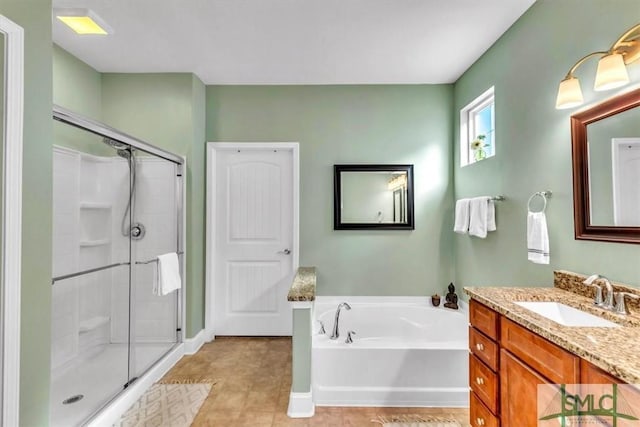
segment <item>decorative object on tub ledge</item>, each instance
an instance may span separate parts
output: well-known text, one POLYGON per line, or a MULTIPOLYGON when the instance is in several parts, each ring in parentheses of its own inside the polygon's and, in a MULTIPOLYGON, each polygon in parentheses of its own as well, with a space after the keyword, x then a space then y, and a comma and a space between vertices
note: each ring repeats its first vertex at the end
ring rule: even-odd
POLYGON ((581 64, 591 57, 600 57, 597 68, 594 86, 595 91, 602 91, 620 87, 630 82, 626 67, 640 58, 640 24, 636 24, 621 35, 607 51, 597 51, 584 56, 574 64, 559 85, 556 103, 556 109, 564 109, 576 107, 583 103, 583 97, 579 81, 573 74, 581 64))
POLYGON ((444 307, 457 310, 459 308, 458 305, 458 297, 456 293, 455 292, 455 286, 451 282, 448 287, 448 292, 445 298, 446 302, 444 303, 444 307))
POLYGON ((459 422, 453 418, 445 416, 417 415, 410 414, 400 414, 402 415, 386 416, 379 416, 371 421, 374 423, 380 424, 385 427, 459 427, 461 426, 459 422))
POLYGON ((527 205, 528 212, 527 219, 527 246, 528 260, 537 264, 549 264, 550 259, 549 239, 545 211, 547 204, 547 200, 552 194, 551 190, 535 192, 529 199, 527 205), (540 211, 532 212, 531 203, 535 197, 542 197, 544 204, 540 211))
POLYGON ((439 295, 436 293, 431 296, 431 302, 434 307, 438 307, 440 305, 441 299, 440 295, 439 295))

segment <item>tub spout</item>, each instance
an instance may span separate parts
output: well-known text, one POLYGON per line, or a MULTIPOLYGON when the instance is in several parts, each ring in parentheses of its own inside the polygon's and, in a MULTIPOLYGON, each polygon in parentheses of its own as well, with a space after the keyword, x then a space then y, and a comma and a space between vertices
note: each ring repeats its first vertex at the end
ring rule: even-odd
POLYGON ((337 308, 335 316, 335 320, 333 329, 332 334, 329 339, 336 340, 339 336, 339 318, 341 309, 344 308, 348 310, 352 309, 351 308, 349 304, 345 302, 339 304, 337 308))

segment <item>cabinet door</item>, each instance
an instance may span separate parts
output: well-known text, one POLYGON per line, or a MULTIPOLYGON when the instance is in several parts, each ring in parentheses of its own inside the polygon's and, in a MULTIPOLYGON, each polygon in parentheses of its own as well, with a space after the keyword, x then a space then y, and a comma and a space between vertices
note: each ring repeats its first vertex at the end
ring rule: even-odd
POLYGON ((538 384, 546 384, 548 381, 530 368, 507 351, 503 349, 500 356, 500 392, 501 414, 501 424, 504 426, 538 426, 538 421, 537 404, 538 384))

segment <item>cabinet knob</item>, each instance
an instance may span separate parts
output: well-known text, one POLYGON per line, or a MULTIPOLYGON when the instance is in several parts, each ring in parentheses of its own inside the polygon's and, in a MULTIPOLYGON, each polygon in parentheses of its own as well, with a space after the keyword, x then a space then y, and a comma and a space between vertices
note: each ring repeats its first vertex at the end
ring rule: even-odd
POLYGON ((477 343, 476 345, 476 349, 480 351, 483 351, 484 349, 484 345, 481 343, 477 343))
POLYGON ((476 383, 480 385, 483 385, 484 383, 484 379, 481 377, 476 377, 476 383))
POLYGON ((483 418, 478 417, 476 420, 476 425, 479 426, 484 426, 485 424, 485 422, 483 418))

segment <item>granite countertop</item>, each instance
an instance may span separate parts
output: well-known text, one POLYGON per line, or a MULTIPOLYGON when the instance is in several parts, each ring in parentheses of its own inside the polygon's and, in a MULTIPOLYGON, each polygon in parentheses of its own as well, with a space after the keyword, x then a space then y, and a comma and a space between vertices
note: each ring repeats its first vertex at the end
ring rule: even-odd
POLYGON ((623 318, 613 313, 594 306, 590 298, 555 287, 521 288, 486 287, 468 287, 463 290, 473 299, 491 308, 522 326, 532 331, 574 354, 583 358, 614 376, 630 384, 640 384, 640 314, 636 312, 623 318), (568 327, 557 323, 515 304, 518 301, 553 301, 562 303, 605 318, 621 325, 617 328, 597 327, 568 327))
POLYGON ((299 267, 293 281, 287 297, 287 301, 315 301, 316 283, 316 267, 299 267))

